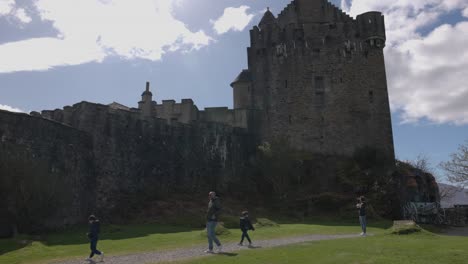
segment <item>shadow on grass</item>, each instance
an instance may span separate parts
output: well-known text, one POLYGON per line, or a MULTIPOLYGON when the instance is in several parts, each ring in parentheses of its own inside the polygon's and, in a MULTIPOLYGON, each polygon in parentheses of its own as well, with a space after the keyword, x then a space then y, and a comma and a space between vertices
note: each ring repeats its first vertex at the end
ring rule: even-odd
MULTIPOLYGON (((270 219, 278 219, 276 222, 281 225, 282 224, 307 224, 311 225, 332 226, 359 226, 359 220, 357 214, 355 218, 347 217, 331 216, 327 216, 305 217, 300 219, 294 218, 283 218, 285 217, 277 218, 273 217, 270 219)), ((378 218, 372 218, 368 217, 368 222, 367 227, 386 229, 392 227, 393 223, 391 220, 389 220, 378 218)))
MULTIPOLYGON (((106 225, 105 222, 102 226, 100 237, 103 240, 118 240, 135 238, 158 234, 170 234, 184 232, 201 231, 202 227, 195 227, 191 225, 184 224, 180 225, 172 225, 159 223, 123 225, 106 225)), ((50 246, 61 245, 70 245, 85 244, 90 243, 85 234, 88 230, 86 226, 80 226, 71 228, 65 231, 50 233, 46 235, 42 236, 42 243, 50 246)), ((308 217, 303 219, 267 217, 280 224, 302 224, 311 225, 334 226, 359 226, 358 219, 352 219, 350 218, 342 219, 335 217, 327 217, 320 216, 316 217, 308 217)), ((24 240, 12 239, 4 239, 0 240, 0 254, 4 254, 27 246, 27 243, 20 243, 20 241, 29 241, 38 239, 29 239, 26 235, 24 240)), ((392 226, 392 222, 387 220, 369 219, 369 227, 381 228, 386 229, 392 226)))
MULTIPOLYGON (((118 240, 135 238, 158 234, 170 234, 184 232, 198 231, 202 228, 195 228, 188 226, 181 226, 167 225, 156 223, 151 224, 129 225, 102 225, 100 235, 100 239, 105 240, 118 240)), ((76 227, 64 232, 48 233, 43 242, 48 245, 69 245, 90 243, 85 234, 89 231, 86 226, 76 227)))
POLYGON ((23 241, 15 239, 1 239, 0 242, 0 255, 2 255, 8 253, 8 252, 18 250, 31 244, 30 243, 30 242, 23 241))

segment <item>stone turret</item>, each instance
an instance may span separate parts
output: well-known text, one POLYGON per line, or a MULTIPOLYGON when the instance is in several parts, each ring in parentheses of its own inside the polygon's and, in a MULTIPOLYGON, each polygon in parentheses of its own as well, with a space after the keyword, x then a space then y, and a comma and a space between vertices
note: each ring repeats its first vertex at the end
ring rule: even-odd
POLYGON ((266 26, 272 25, 276 23, 276 19, 275 17, 269 9, 268 7, 267 10, 264 14, 264 15, 259 23, 259 27, 262 29, 268 27, 266 26))
POLYGON ((231 84, 231 86, 233 89, 234 109, 246 109, 251 108, 251 75, 249 71, 247 70, 243 70, 238 76, 231 84))
POLYGON ((373 11, 374 12, 369 12, 358 15, 356 19, 357 21, 357 27, 359 35, 370 47, 384 48, 386 39, 384 20, 384 17, 381 12, 377 12, 373 11))
POLYGON ((153 114, 154 105, 157 103, 152 100, 152 94, 150 91, 150 83, 148 82, 146 82, 146 89, 142 94, 142 100, 138 103, 139 107, 138 108, 140 109, 141 113, 144 117, 151 117, 153 114))

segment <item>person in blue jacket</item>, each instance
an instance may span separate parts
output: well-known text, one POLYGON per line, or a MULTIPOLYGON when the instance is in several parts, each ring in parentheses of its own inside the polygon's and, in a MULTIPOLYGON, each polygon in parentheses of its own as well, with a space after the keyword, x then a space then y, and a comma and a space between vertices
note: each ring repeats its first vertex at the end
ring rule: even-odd
POLYGON ((90 241, 90 246, 91 252, 89 256, 89 258, 85 259, 90 262, 95 254, 100 256, 100 261, 102 262, 104 258, 104 253, 98 250, 97 249, 97 243, 99 238, 100 228, 100 221, 94 215, 90 215, 88 218, 89 224, 89 231, 87 235, 90 241))

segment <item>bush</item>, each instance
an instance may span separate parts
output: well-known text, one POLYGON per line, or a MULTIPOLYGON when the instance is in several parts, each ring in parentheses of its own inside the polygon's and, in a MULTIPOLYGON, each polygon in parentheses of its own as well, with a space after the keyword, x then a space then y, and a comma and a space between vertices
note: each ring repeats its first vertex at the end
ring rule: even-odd
POLYGON ((275 227, 279 227, 280 225, 273 221, 269 219, 265 218, 258 218, 256 223, 254 224, 255 228, 275 227))
POLYGON ((410 234, 420 232, 422 231, 422 228, 412 221, 405 221, 402 223, 394 223, 394 225, 392 227, 390 232, 391 234, 400 235, 410 234))
MULTIPOLYGON (((225 227, 223 222, 218 222, 218 223, 215 229, 216 235, 219 236, 228 235, 232 233, 225 227)), ((201 235, 205 237, 207 236, 207 232, 206 227, 201 233, 201 235)))

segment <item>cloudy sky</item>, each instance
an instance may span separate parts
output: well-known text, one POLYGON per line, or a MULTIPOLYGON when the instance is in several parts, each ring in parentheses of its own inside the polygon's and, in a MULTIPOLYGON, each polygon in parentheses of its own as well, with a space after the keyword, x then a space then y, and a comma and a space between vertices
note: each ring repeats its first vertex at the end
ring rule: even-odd
MULTIPOLYGON (((258 23, 268 5, 276 16, 291 0, 75 0, 0 0, 0 109, 25 112, 59 108, 85 100, 105 104, 115 101, 135 108, 146 81, 150 81, 157 100, 193 98, 199 108, 214 106, 232 106, 232 91, 229 84, 246 65, 246 48, 249 42, 248 30, 258 23)), ((428 156, 434 165, 447 158, 468 136, 468 0, 332 0, 353 17, 364 12, 373 10, 382 11, 386 15, 387 45, 385 49, 388 82, 391 104, 396 154, 399 159, 413 159, 420 154, 428 156)))

